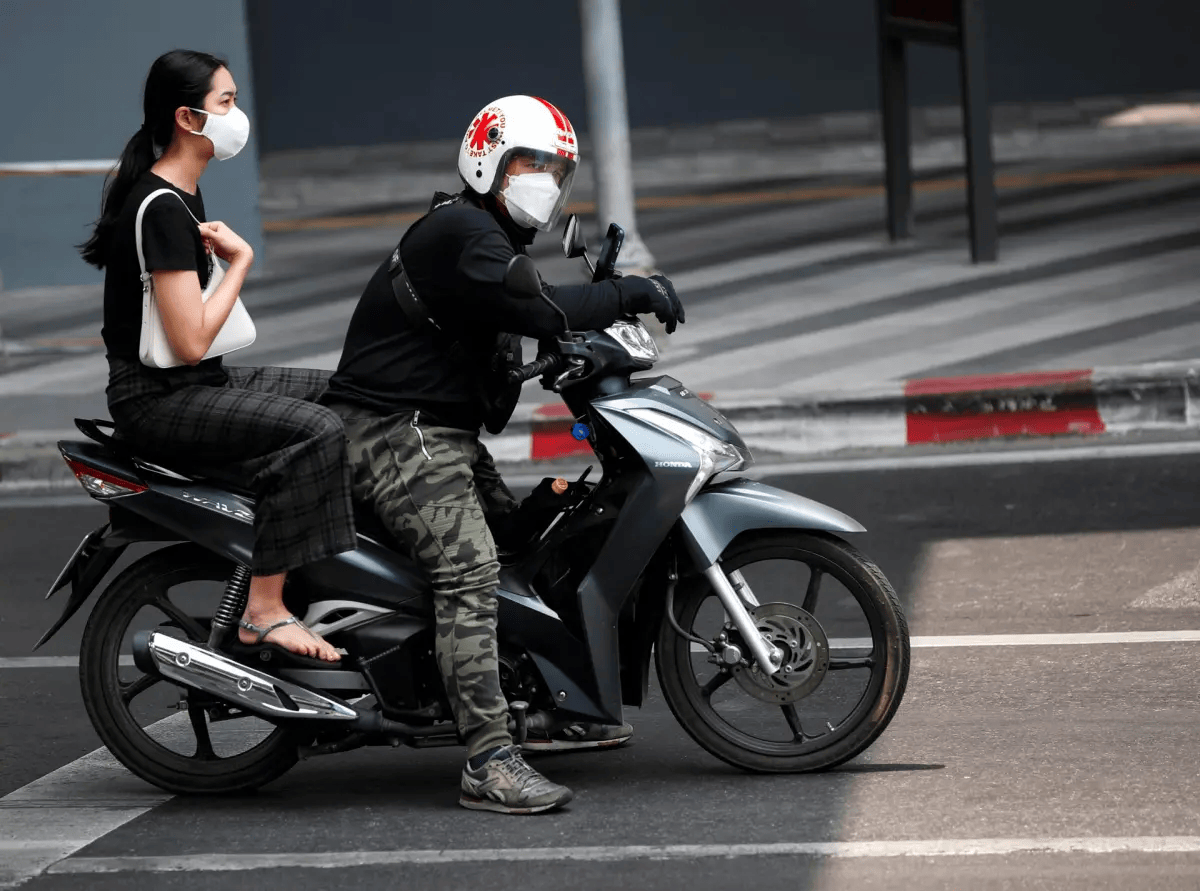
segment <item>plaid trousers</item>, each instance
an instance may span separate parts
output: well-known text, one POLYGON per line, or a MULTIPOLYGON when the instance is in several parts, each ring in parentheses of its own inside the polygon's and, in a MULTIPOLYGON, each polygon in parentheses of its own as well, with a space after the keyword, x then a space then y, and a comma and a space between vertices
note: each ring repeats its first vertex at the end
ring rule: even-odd
POLYGON ((271 367, 226 367, 226 386, 185 385, 168 392, 137 392, 139 369, 114 367, 109 391, 111 412, 120 435, 151 460, 220 465, 257 495, 254 524, 255 542, 251 570, 254 575, 274 575, 355 548, 356 537, 351 496, 351 479, 342 420, 331 410, 314 403, 327 387, 328 371, 271 367))

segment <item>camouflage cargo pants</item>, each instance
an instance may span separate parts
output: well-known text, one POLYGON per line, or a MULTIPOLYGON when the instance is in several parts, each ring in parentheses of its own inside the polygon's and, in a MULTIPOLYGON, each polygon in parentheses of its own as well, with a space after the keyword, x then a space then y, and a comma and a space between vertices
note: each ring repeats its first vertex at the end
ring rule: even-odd
POLYGON ((499 685, 496 639, 498 564, 495 543, 486 521, 513 510, 517 505, 476 432, 421 424, 419 411, 382 417, 360 410, 334 407, 344 421, 353 480, 353 498, 373 507, 379 518, 431 579, 434 597, 436 657, 458 728, 468 747, 468 757, 512 742, 507 726, 508 710, 499 685))

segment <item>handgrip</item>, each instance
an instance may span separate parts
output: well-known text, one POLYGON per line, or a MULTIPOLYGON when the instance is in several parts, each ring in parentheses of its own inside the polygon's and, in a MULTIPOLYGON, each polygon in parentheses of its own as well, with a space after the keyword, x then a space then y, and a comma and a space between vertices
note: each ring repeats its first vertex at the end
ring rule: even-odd
POLYGON ((530 380, 547 372, 557 370, 562 364, 561 356, 554 354, 546 354, 532 362, 509 371, 508 378, 510 383, 518 383, 530 380))

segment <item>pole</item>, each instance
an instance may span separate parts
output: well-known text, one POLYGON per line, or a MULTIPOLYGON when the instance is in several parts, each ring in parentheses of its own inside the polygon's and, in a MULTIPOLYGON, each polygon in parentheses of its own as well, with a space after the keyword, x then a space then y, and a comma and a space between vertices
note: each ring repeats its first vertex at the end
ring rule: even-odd
POLYGON ((597 211, 601 232, 613 221, 625 228, 625 238, 618 265, 623 271, 653 269, 656 261, 637 231, 633 185, 621 31, 619 0, 580 0, 584 76, 596 182, 597 211))
POLYGON ((968 182, 968 210, 970 226, 971 252, 973 263, 996 261, 998 236, 993 160, 991 146, 990 111, 987 92, 982 0, 962 0, 960 26, 961 32, 960 65, 961 88, 964 110, 965 149, 968 182))
POLYGON ((886 0, 878 0, 876 6, 878 18, 881 117, 885 157, 885 181, 887 208, 887 225, 890 238, 893 242, 913 237, 914 225, 906 51, 905 40, 893 34, 885 25, 887 13, 886 0))

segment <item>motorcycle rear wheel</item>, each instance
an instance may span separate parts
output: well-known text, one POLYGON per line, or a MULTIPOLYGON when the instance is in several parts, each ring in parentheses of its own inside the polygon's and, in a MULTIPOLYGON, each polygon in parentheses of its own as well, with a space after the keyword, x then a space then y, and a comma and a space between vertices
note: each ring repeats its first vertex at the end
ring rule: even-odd
MULTIPOLYGON (((679 723, 698 744, 721 760, 748 771, 768 773, 808 772, 828 769, 856 757, 876 740, 897 712, 906 685, 910 661, 908 628, 900 603, 890 583, 874 563, 845 540, 820 532, 764 531, 742 536, 722 554, 720 565, 727 575, 741 571, 761 605, 756 614, 781 631, 776 644, 785 645, 789 638, 806 638, 815 659, 791 659, 801 670, 792 686, 768 681, 751 671, 746 661, 730 669, 663 621, 656 646, 656 666, 663 695, 679 723)), ((744 653, 748 652, 705 577, 680 581, 674 596, 674 613, 681 628, 712 642, 722 633, 744 653)))
POLYGON ((234 711, 212 699, 131 668, 130 641, 134 632, 146 629, 146 615, 163 617, 156 630, 179 635, 193 642, 206 642, 217 595, 233 571, 233 564, 189 543, 157 550, 127 567, 105 590, 92 611, 84 631, 80 657, 80 678, 83 701, 95 730, 116 759, 138 777, 169 792, 184 794, 222 794, 253 790, 281 776, 298 762, 297 740, 289 730, 234 711), (178 712, 155 722, 157 713, 178 712))

